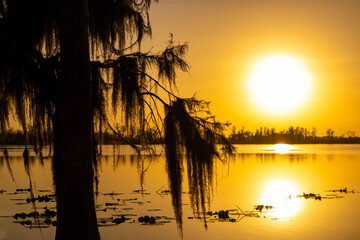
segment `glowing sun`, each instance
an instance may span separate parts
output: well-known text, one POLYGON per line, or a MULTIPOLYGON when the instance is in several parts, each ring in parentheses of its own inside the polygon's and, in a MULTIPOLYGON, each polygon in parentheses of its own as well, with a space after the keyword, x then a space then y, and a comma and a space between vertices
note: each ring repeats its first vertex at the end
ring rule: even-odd
POLYGON ((291 113, 299 109, 309 99, 312 86, 312 77, 301 62, 298 59, 282 55, 277 55, 264 58, 256 63, 253 68, 248 79, 248 88, 252 101, 264 112, 274 115, 282 115, 291 113))

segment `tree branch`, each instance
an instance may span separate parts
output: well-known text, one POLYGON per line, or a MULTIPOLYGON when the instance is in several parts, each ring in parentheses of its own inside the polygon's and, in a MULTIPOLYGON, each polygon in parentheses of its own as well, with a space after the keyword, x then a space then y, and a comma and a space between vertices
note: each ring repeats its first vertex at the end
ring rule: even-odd
POLYGON ((169 104, 168 104, 158 96, 155 94, 151 92, 143 92, 139 93, 140 97, 142 95, 147 95, 155 97, 155 98, 164 104, 164 106, 169 107, 169 104))
POLYGON ((103 120, 106 122, 109 127, 113 132, 116 135, 121 139, 127 143, 129 145, 136 150, 139 155, 140 153, 140 149, 134 144, 129 141, 118 133, 111 125, 105 117, 106 116, 103 116, 103 120))

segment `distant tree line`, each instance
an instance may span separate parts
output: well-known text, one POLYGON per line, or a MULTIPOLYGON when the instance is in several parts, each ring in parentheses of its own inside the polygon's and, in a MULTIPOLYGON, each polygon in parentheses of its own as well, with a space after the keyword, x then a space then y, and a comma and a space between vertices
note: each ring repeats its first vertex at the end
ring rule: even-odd
MULTIPOLYGON (((326 130, 326 135, 322 136, 318 136, 318 131, 314 126, 311 130, 298 126, 296 127, 291 126, 287 129, 278 131, 274 128, 261 127, 253 132, 248 130, 243 127, 239 130, 233 127, 227 139, 233 144, 274 144, 278 143, 297 144, 360 144, 360 137, 357 137, 355 131, 348 131, 338 136, 335 135, 335 131, 330 128, 326 130)), ((136 144, 140 144, 145 134, 147 143, 158 144, 162 144, 158 129, 149 129, 141 136, 132 132, 126 132, 124 128, 117 128, 116 131, 124 137, 121 139, 114 135, 114 131, 104 131, 101 135, 97 132, 96 137, 97 141, 101 144, 126 144, 129 142, 136 144)), ((24 136, 23 131, 10 129, 5 133, 5 143, 4 139, 0 139, 0 144, 13 145, 24 145, 24 136)), ((28 133, 28 140, 31 146, 36 142, 34 131, 30 130, 28 133)))
POLYGON ((318 131, 314 126, 310 131, 309 129, 297 126, 297 127, 290 126, 288 129, 284 130, 278 131, 274 128, 261 127, 253 132, 247 130, 246 131, 244 127, 239 130, 237 130, 234 126, 228 138, 232 144, 274 144, 278 143, 297 144, 351 144, 360 143, 360 138, 356 136, 354 131, 349 131, 339 136, 334 135, 335 131, 330 128, 326 131, 326 136, 318 136, 318 131))
MULTIPOLYGON (((122 138, 117 137, 120 135, 115 135, 113 131, 105 131, 101 133, 96 133, 96 139, 98 143, 103 144, 127 144, 130 142, 134 144, 141 144, 146 138, 146 142, 154 144, 158 144, 162 143, 158 130, 154 129, 148 129, 143 133, 136 133, 132 132, 126 133, 123 128, 118 128, 116 132, 121 133, 122 138)), ((7 145, 25 145, 25 137, 22 130, 15 130, 11 128, 5 132, 5 137, 0 139, 0 146, 7 145)), ((33 130, 29 130, 27 135, 28 143, 29 145, 39 144, 39 138, 35 142, 36 135, 33 130)))

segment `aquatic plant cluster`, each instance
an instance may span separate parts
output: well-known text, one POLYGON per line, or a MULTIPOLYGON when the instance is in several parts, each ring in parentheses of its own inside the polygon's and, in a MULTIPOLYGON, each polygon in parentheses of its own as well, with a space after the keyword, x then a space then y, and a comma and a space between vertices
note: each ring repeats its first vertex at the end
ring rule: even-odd
MULTIPOLYGON (((96 211, 103 214, 97 219, 98 227, 104 227, 115 226, 126 222, 137 223, 144 225, 162 225, 177 220, 173 217, 154 215, 146 215, 137 217, 138 215, 132 212, 139 206, 146 204, 150 205, 151 201, 139 201, 137 197, 127 198, 119 197, 125 193, 118 193, 112 192, 110 193, 99 193, 99 194, 112 200, 113 201, 105 201, 104 203, 96 205, 96 211)), ((30 189, 17 189, 13 191, 0 190, 0 194, 11 197, 16 195, 18 198, 9 198, 10 201, 14 201, 16 205, 22 205, 31 204, 31 209, 37 209, 26 213, 24 212, 16 213, 12 216, 0 216, 14 219, 13 223, 20 224, 27 228, 47 228, 53 226, 57 226, 56 216, 54 195, 51 190, 40 190, 37 192, 49 192, 50 194, 43 195, 36 197, 21 198, 19 197, 25 194, 31 194, 30 189), (38 210, 43 209, 42 211, 38 210)), ((141 196, 151 195, 145 190, 133 190, 130 194, 137 194, 141 196)), ((155 193, 162 197, 165 195, 169 196, 171 190, 166 189, 155 193)), ((162 210, 150 208, 146 211, 155 213, 162 210)))
POLYGON ((57 221, 52 219, 56 217, 56 212, 53 210, 47 209, 45 206, 45 209, 43 213, 39 213, 38 211, 34 211, 29 213, 17 213, 12 217, 15 219, 14 223, 18 223, 25 226, 29 226, 29 228, 45 228, 50 226, 55 226, 57 225, 57 221), (23 219, 21 220, 18 219, 23 219))
MULTIPOLYGON (((143 200, 146 195, 151 195, 151 193, 143 190, 133 190, 130 194, 139 196, 130 198, 123 198, 124 193, 115 192, 105 193, 98 193, 110 200, 96 206, 96 210, 106 215, 97 218, 99 227, 107 227, 116 226, 125 222, 134 223, 138 223, 142 225, 162 225, 176 221, 175 217, 160 215, 137 215, 136 210, 137 206, 152 206, 150 201, 139 200, 140 196, 143 200)), ((57 225, 56 217, 57 213, 54 209, 54 194, 50 194, 31 198, 10 198, 17 205, 22 205, 31 203, 33 207, 40 204, 51 204, 51 206, 36 207, 43 211, 32 211, 28 213, 22 212, 8 217, 14 219, 14 223, 22 225, 27 228, 46 228, 57 225), (50 199, 50 201, 46 201, 43 199, 50 199)), ((216 211, 198 212, 191 216, 187 217, 188 221, 196 219, 205 223, 226 222, 240 222, 244 217, 267 218, 269 213, 276 209, 274 206, 258 204, 260 205, 254 205, 253 210, 244 211, 238 206, 233 209, 222 210, 216 211)), ((323 195, 312 193, 305 193, 294 196, 289 195, 289 199, 294 198, 299 198, 319 200, 344 198, 344 194, 354 194, 360 192, 353 190, 349 190, 346 188, 326 190, 327 194, 323 195)), ((0 190, 0 195, 19 196, 29 193, 29 189, 17 189, 11 193, 5 190, 0 190)), ((162 187, 154 193, 162 198, 170 196, 170 190, 162 187)), ((160 209, 148 208, 146 211, 154 213, 163 211, 160 209)), ((39 190, 42 192, 51 192, 51 190, 39 190)), ((271 220, 279 220, 281 219, 272 217, 271 220)), ((185 192, 181 194, 189 194, 185 192)))
MULTIPOLYGON (((348 190, 346 186, 345 188, 341 189, 332 190, 328 190, 325 192, 330 192, 333 194, 319 195, 321 194, 309 193, 303 193, 302 195, 298 195, 296 196, 297 198, 312 199, 321 201, 321 200, 325 199, 329 199, 344 198, 344 195, 340 195, 337 193, 344 193, 342 194, 353 193, 359 193, 354 190, 348 190)), ((291 196, 288 197, 291 198, 291 196)))

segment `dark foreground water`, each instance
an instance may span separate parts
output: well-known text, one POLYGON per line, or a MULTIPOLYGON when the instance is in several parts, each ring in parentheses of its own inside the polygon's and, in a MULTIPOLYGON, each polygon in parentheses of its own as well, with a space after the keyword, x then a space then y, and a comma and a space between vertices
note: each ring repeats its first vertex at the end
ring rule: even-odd
MULTIPOLYGON (((213 200, 209 209, 212 213, 207 214, 208 229, 204 229, 204 221, 193 216, 185 186, 183 196, 184 210, 183 239, 298 239, 360 239, 359 217, 360 213, 360 145, 238 145, 237 149, 238 155, 227 163, 217 162, 217 174, 213 200), (220 209, 226 211, 219 214, 220 209)), ((97 211, 102 239, 181 239, 174 218, 163 155, 158 157, 144 157, 140 159, 127 147, 120 147, 114 152, 112 146, 104 146, 104 155, 100 168, 99 194, 97 200, 97 211), (155 224, 139 222, 139 217, 154 216, 155 224), (142 177, 145 182, 142 190, 140 184, 142 177)), ((43 164, 33 157, 30 171, 35 197, 48 196, 38 199, 35 204, 27 203, 30 193, 24 190, 29 188, 29 178, 26 174, 22 158, 22 150, 11 149, 9 153, 11 167, 15 182, 12 178, 4 158, 0 154, 0 239, 54 239, 55 228, 51 223, 57 219, 48 212, 54 210, 55 203, 52 197, 53 191, 50 159, 43 164), (47 214, 39 216, 36 224, 31 215, 25 216, 20 213, 28 214, 34 211, 34 206, 40 214, 47 210, 47 214)), ((162 153, 161 147, 157 147, 157 152, 162 153)))

